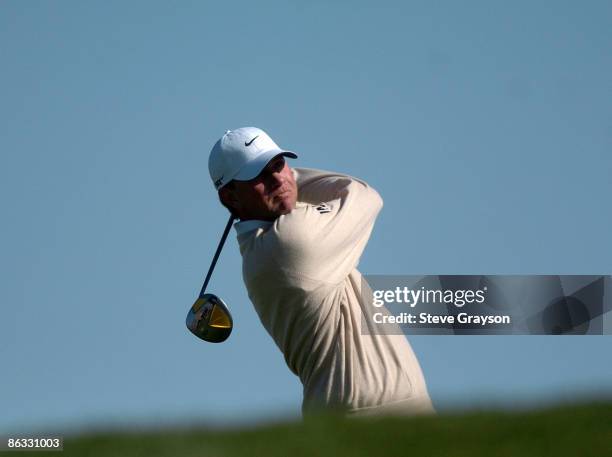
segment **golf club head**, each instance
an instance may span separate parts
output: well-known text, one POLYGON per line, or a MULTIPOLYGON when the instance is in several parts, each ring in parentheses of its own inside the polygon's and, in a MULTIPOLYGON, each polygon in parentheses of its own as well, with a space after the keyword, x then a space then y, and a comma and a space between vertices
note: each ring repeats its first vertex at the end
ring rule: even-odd
POLYGON ((194 335, 203 340, 208 342, 219 343, 225 341, 231 333, 233 326, 233 321, 229 310, 227 306, 220 298, 213 294, 205 294, 198 298, 189 311, 186 320, 186 326, 194 335))

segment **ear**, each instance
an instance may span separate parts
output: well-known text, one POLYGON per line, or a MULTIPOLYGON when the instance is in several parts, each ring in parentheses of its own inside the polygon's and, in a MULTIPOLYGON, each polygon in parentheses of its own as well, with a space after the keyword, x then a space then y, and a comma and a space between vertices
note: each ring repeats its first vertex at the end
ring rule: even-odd
POLYGON ((226 186, 222 188, 218 191, 219 193, 219 197, 223 205, 230 209, 235 213, 237 208, 239 208, 239 201, 236 194, 235 190, 230 186, 226 185, 226 186))

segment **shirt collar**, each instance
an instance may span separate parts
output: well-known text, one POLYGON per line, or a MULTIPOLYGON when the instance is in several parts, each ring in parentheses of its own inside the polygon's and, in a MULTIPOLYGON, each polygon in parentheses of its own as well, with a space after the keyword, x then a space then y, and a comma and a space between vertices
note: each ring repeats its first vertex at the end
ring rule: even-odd
POLYGON ((273 222, 260 220, 248 220, 244 221, 240 221, 234 224, 234 228, 236 229, 237 235, 241 235, 250 232, 259 228, 267 228, 274 223, 273 222))

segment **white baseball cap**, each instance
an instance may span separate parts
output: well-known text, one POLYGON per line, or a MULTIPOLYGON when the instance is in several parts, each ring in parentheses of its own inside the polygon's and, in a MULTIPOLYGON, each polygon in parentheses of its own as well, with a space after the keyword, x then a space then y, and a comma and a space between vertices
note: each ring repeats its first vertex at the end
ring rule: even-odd
POLYGON ((294 159, 298 156, 293 152, 281 149, 270 137, 267 133, 256 127, 244 127, 233 130, 227 130, 223 136, 217 141, 211 150, 208 163, 210 175, 214 185, 217 190, 221 188, 233 179, 243 181, 254 179, 275 156, 282 155, 294 159))

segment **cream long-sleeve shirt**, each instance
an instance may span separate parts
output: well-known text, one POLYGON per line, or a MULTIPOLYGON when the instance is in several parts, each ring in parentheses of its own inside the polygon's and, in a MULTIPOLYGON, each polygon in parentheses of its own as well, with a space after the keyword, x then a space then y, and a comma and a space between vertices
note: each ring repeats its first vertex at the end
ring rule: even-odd
POLYGON ((362 315, 366 302, 361 295, 362 277, 356 268, 383 203, 378 193, 364 182, 346 175, 305 168, 293 168, 298 188, 298 200, 295 210, 271 222, 249 220, 235 224, 243 263, 243 277, 250 298, 264 326, 284 355, 287 366, 302 380, 304 396, 302 408, 304 413, 324 408, 340 409, 351 414, 398 413, 405 414, 433 412, 420 366, 404 335, 369 335, 361 333, 362 315))

